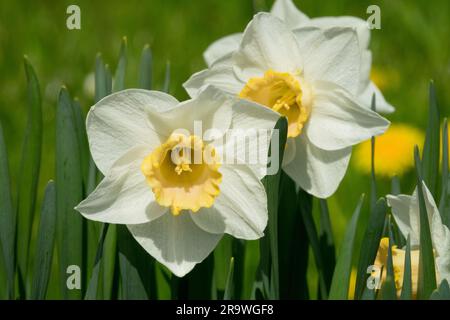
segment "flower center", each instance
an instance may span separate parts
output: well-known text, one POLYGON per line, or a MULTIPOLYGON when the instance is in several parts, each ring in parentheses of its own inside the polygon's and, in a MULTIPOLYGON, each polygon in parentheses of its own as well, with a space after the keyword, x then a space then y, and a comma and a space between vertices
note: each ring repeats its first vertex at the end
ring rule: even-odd
POLYGON ((219 186, 221 182, 222 176, 218 169, 220 165, 214 148, 210 145, 205 144, 202 139, 196 136, 188 136, 174 133, 168 139, 145 158, 141 166, 141 170, 155 195, 155 199, 161 206, 170 207, 173 215, 179 215, 181 210, 189 210, 196 212, 203 207, 211 207, 220 192, 219 186))
POLYGON ((294 76, 289 73, 284 73, 268 70, 263 77, 259 77, 251 78, 246 84, 239 95, 242 98, 250 100, 266 106, 281 114, 287 118, 288 122, 288 137, 295 137, 301 134, 303 127, 309 116, 309 110, 302 102, 302 98, 304 94, 299 82, 294 76))

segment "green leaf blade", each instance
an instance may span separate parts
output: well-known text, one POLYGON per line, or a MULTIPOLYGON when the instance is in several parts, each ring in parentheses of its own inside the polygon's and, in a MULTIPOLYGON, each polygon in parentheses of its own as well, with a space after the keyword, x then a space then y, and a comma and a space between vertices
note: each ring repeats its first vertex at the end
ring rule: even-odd
POLYGON ((442 145, 442 166, 441 173, 442 171, 441 182, 441 196, 439 204, 439 211, 441 215, 441 218, 444 224, 448 227, 450 227, 450 219, 449 200, 450 196, 449 183, 449 174, 448 167, 449 169, 448 150, 448 126, 447 119, 445 117, 442 132, 442 138, 443 136, 442 145))
POLYGON ((386 269, 386 277, 383 283, 380 294, 383 300, 396 300, 397 297, 396 290, 394 274, 394 270, 393 257, 392 248, 394 244, 393 236, 392 231, 392 225, 391 220, 389 215, 388 224, 389 241, 388 244, 388 253, 386 269))
POLYGON ((382 198, 377 201, 374 209, 371 210, 369 219, 363 238, 364 250, 361 250, 358 265, 358 270, 355 291, 355 298, 361 298, 366 287, 366 282, 368 277, 367 268, 372 265, 375 260, 383 232, 386 217, 387 207, 386 200, 382 198))
POLYGON ((283 170, 281 176, 280 186, 279 221, 278 227, 279 255, 280 283, 280 299, 307 299, 309 295, 307 279, 307 273, 309 250, 309 241, 302 217, 301 210, 307 210, 311 207, 309 203, 299 203, 298 198, 296 184, 283 170))
POLYGON ((354 212, 351 220, 346 230, 343 243, 338 257, 329 295, 329 300, 344 300, 348 299, 348 295, 350 282, 351 268, 356 230, 364 198, 364 195, 362 195, 354 212))
POLYGON ((0 122, 0 239, 1 251, 3 254, 3 259, 5 267, 7 280, 7 290, 9 299, 13 299, 14 297, 15 249, 15 215, 13 209, 12 199, 10 185, 11 185, 10 178, 7 152, 3 134, 3 130, 0 122))
POLYGON ((153 68, 152 63, 152 52, 150 47, 147 43, 147 45, 145 45, 142 51, 140 66, 139 73, 139 87, 144 89, 151 90, 152 88, 152 72, 153 68))
POLYGON ((77 266, 81 269, 83 266, 83 221, 82 216, 73 208, 80 203, 83 198, 83 187, 81 161, 76 125, 76 121, 72 106, 72 102, 67 90, 63 87, 59 94, 56 118, 56 198, 58 233, 57 237, 59 249, 61 280, 61 288, 65 299, 80 299, 82 296, 82 290, 77 289, 69 290, 66 282, 68 275, 66 272, 68 267, 73 265, 77 266))
POLYGON ((154 261, 142 247, 137 242, 133 237, 125 225, 117 225, 117 235, 118 255, 119 267, 121 279, 121 298, 127 300, 127 299, 138 300, 147 300, 154 296, 153 288, 151 287, 155 284, 154 261))
POLYGON ((433 290, 435 290, 437 286, 436 281, 435 263, 434 259, 433 246, 431 237, 430 224, 428 217, 423 191, 423 184, 420 157, 418 148, 416 145, 414 154, 415 158, 417 178, 417 186, 419 203, 420 219, 420 240, 419 263, 418 291, 417 296, 418 299, 429 299, 433 290))
POLYGON ((104 244, 105 240, 108 230, 109 224, 103 224, 96 255, 92 273, 88 286, 85 297, 86 300, 94 300, 99 298, 98 290, 99 286, 99 281, 101 274, 101 268, 102 264, 101 264, 104 252, 104 244))
POLYGON ((36 259, 34 268, 33 279, 31 294, 31 299, 40 300, 45 299, 50 278, 54 245, 56 225, 56 208, 55 185, 51 180, 46 187, 45 194, 42 206, 37 246, 35 253, 36 259))
POLYGON ((408 235, 406 246, 405 255, 405 261, 404 266, 405 264, 403 280, 402 289, 400 297, 401 300, 411 300, 413 297, 412 278, 411 257, 411 245, 410 236, 408 235))
POLYGON ((436 198, 437 184, 439 172, 440 136, 440 114, 437 102, 435 87, 433 82, 430 82, 429 91, 429 115, 424 146, 422 156, 422 170, 423 174, 422 177, 429 189, 432 195, 436 198))
POLYGON ((95 102, 96 102, 100 101, 103 97, 107 96, 108 92, 106 69, 102 58, 102 55, 99 53, 96 58, 95 71, 95 102))
POLYGON ((230 300, 234 298, 234 294, 233 296, 234 290, 234 260, 233 256, 230 260, 229 269, 224 293, 224 297, 223 300, 230 300))
MULTIPOLYGON (((263 238, 262 243, 268 244, 269 248, 266 246, 262 246, 263 251, 267 250, 270 253, 264 252, 260 253, 263 255, 270 256, 270 270, 264 270, 265 275, 263 276, 270 278, 270 286, 269 295, 271 299, 279 299, 279 270, 278 247, 278 218, 279 192, 281 171, 281 167, 287 136, 287 120, 285 117, 281 117, 277 122, 275 126, 275 132, 278 132, 278 137, 274 137, 280 139, 277 141, 278 147, 278 172, 272 175, 268 175, 263 178, 262 182, 265 188, 267 194, 268 208, 268 212, 269 216, 268 220, 267 235, 263 238)), ((272 142, 271 144, 269 153, 269 159, 272 159, 272 142)))
POLYGON ((127 65, 127 38, 123 37, 120 50, 119 56, 119 60, 117 68, 115 73, 113 91, 115 92, 126 89, 125 88, 126 71, 127 65))
MULTIPOLYGON (((39 83, 36 74, 27 57, 25 57, 24 62, 27 79, 28 113, 28 120, 23 147, 18 184, 17 211, 17 232, 20 236, 17 237, 17 260, 19 272, 19 281, 24 283, 27 275, 27 269, 32 223, 34 216, 39 176, 42 145, 42 137, 43 131, 41 97, 39 83)), ((20 293, 24 296, 24 291, 20 293)), ((24 290, 22 285, 22 291, 24 290)))

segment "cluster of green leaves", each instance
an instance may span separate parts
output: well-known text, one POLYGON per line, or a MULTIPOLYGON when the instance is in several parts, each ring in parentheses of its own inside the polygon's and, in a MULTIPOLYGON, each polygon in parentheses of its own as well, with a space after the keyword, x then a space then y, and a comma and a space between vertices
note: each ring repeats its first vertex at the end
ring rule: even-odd
MULTIPOLYGON (((419 254, 418 279, 412 279, 411 245, 409 237, 404 239, 391 215, 386 214, 386 203, 382 197, 376 204, 371 206, 370 216, 362 244, 364 248, 361 252, 359 259, 358 270, 354 295, 355 299, 381 299, 394 300, 398 298, 407 300, 412 298, 423 299, 450 299, 447 280, 443 280, 439 285, 437 281, 435 259, 428 215, 423 192, 423 182, 427 185, 435 200, 440 198, 439 207, 442 220, 448 227, 449 208, 448 203, 450 193, 448 189, 449 178, 448 167, 448 133, 447 122, 445 118, 442 125, 433 82, 431 82, 429 93, 429 116, 423 152, 421 157, 418 146, 414 150, 420 217, 420 243, 418 248, 419 254), (380 241, 383 236, 388 237, 389 241, 388 255, 386 264, 379 275, 383 280, 380 288, 369 289, 367 285, 370 267, 374 263, 380 241), (395 282, 392 249, 393 245, 405 249, 405 257, 403 275, 403 282, 398 296, 395 282), (412 283, 418 283, 417 292, 414 292, 412 283), (442 144, 440 141, 442 127, 442 144)), ((392 181, 392 194, 400 194, 400 181, 395 177, 392 181)), ((376 197, 375 173, 373 164, 372 169, 372 198, 376 197)), ((373 146, 375 142, 373 138, 373 146)))

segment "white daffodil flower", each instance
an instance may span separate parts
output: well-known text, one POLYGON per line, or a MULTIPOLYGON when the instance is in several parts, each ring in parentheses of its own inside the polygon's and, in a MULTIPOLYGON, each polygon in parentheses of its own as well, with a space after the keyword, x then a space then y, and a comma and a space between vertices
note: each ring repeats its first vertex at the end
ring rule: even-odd
MULTIPOLYGON (((291 30, 306 27, 316 27, 326 29, 332 27, 348 27, 353 28, 357 31, 359 45, 361 52, 361 64, 357 94, 364 107, 370 108, 371 104, 372 95, 375 94, 376 100, 377 111, 384 113, 391 113, 395 110, 393 106, 387 102, 380 90, 370 79, 370 75, 372 62, 372 55, 369 49, 370 41, 370 30, 366 21, 357 17, 347 16, 310 18, 298 9, 291 0, 276 0, 270 12, 273 15, 284 21, 291 30)), ((206 50, 203 55, 208 67, 212 66, 216 62, 234 51, 238 50, 242 37, 242 33, 237 33, 222 38, 212 43, 206 50)))
MULTIPOLYGON (((272 130, 279 117, 277 113, 251 102, 228 97, 217 89, 210 88, 194 99, 180 103, 173 97, 161 92, 133 89, 118 92, 102 99, 90 111, 87 118, 87 130, 90 148, 95 163, 105 177, 94 191, 75 208, 87 219, 109 223, 126 225, 134 237, 147 252, 178 276, 182 277, 208 256, 225 233, 241 239, 257 239, 262 236, 267 223, 267 200, 260 173, 244 164, 220 160, 227 147, 234 148, 234 140, 223 142, 223 134, 236 128, 243 130, 250 128, 272 130), (194 135, 196 121, 200 121, 204 135, 194 135)), ((251 143, 241 145, 239 151, 248 153, 267 152, 268 141, 257 144, 265 150, 256 150, 251 143)))
POLYGON ((295 34, 279 19, 267 13, 258 13, 247 27, 238 50, 216 62, 208 69, 194 75, 183 85, 192 97, 211 85, 244 99, 256 102, 277 112, 286 117, 288 121, 288 141, 283 161, 283 168, 288 175, 309 193, 321 198, 327 198, 335 192, 346 171, 353 145, 383 133, 389 125, 388 121, 376 113, 362 107, 355 97, 359 87, 360 53, 356 31, 352 29, 337 27, 325 30, 313 27, 297 29, 295 34))
MULTIPOLYGON (((406 195, 387 195, 387 200, 388 204, 392 209, 393 216, 401 232, 405 238, 410 237, 411 249, 411 260, 412 274, 413 294, 416 295, 417 291, 419 260, 420 232, 420 217, 418 192, 417 187, 412 196, 406 195)), ((450 282, 450 231, 447 226, 442 223, 440 214, 432 195, 424 183, 423 184, 424 198, 430 226, 431 235, 435 258, 436 274, 438 283, 444 279, 450 282)), ((403 280, 405 250, 393 247, 393 255, 395 282, 399 293, 403 280)), ((377 257, 376 265, 384 265, 387 257, 387 245, 388 241, 384 240, 381 245, 377 257)))

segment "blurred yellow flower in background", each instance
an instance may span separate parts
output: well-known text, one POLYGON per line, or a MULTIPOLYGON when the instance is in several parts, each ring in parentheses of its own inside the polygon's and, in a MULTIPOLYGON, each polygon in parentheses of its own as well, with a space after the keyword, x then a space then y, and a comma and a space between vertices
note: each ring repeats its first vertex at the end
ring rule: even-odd
MULTIPOLYGON (((393 123, 384 134, 376 138, 375 149, 375 170, 378 175, 387 177, 391 177, 395 175, 401 175, 411 169, 414 165, 413 149, 416 144, 421 149, 423 145, 425 135, 421 130, 407 124, 393 123)), ((355 166, 365 173, 371 173, 371 142, 368 140, 356 148, 355 155, 355 166)))

